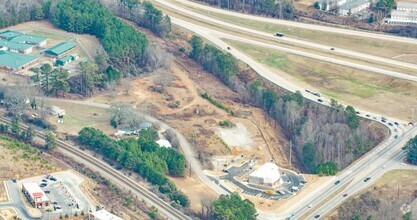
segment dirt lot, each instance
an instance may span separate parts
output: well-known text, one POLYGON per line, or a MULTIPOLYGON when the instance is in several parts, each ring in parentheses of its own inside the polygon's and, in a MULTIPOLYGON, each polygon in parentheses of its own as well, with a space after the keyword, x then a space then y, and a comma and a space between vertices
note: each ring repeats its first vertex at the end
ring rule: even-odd
POLYGON ((0 219, 5 220, 14 220, 14 217, 19 215, 18 214, 14 209, 0 209, 0 219))
POLYGON ((0 184, 0 203, 8 202, 9 201, 6 190, 5 185, 4 181, 3 183, 2 181, 0 184))
MULTIPOLYGON (((256 60, 262 63, 266 66, 276 71, 276 73, 298 83, 306 88, 316 90, 343 103, 350 104, 372 112, 377 112, 384 115, 400 118, 404 120, 409 120, 413 109, 417 104, 415 98, 417 95, 417 83, 399 79, 392 78, 377 74, 370 73, 351 68, 321 62, 314 60, 263 48, 235 42, 231 43, 256 60)), ((410 119, 415 120, 416 118, 410 119)))
POLYGON ((364 192, 345 202, 329 219, 350 219, 354 216, 360 216, 360 219, 365 219, 372 215, 376 219, 401 219, 404 213, 411 211, 412 213, 412 219, 416 219, 417 205, 416 199, 417 197, 417 178, 416 171, 408 170, 395 170, 387 173, 383 176, 374 184, 364 192))

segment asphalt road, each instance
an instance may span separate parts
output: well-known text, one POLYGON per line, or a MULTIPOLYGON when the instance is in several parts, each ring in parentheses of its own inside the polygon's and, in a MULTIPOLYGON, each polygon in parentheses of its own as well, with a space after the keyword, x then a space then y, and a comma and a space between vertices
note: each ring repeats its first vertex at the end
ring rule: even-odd
MULTIPOLYGON (((279 41, 290 42, 298 46, 305 46, 317 49, 324 50, 328 53, 336 53, 350 56, 358 58, 362 60, 375 61, 381 63, 388 63, 396 66, 409 68, 413 69, 417 69, 417 64, 405 62, 367 54, 353 51, 347 49, 337 48, 333 46, 321 44, 293 38, 289 36, 279 37, 274 36, 273 33, 269 33, 255 30, 238 25, 233 24, 228 22, 204 15, 182 7, 164 0, 153 0, 170 8, 196 18, 203 20, 208 23, 221 25, 221 27, 230 30, 238 30, 279 41), (335 50, 331 52, 330 48, 335 48, 335 50)), ((395 71, 389 71, 378 68, 369 68, 369 66, 357 64, 337 59, 324 56, 316 55, 298 50, 291 49, 284 47, 263 43, 263 46, 283 51, 290 53, 324 61, 338 64, 374 72, 385 74, 390 72, 395 73, 395 71)), ((245 38, 241 38, 232 35, 234 39, 232 40, 245 41, 249 40, 245 38)), ((223 34, 218 37, 230 39, 230 34, 223 34)), ((256 44, 261 42, 251 40, 250 44, 256 44)), ((182 24, 174 22, 173 23, 183 27, 182 24)), ((397 75, 400 73, 396 72, 393 76, 397 75)), ((216 31, 211 30, 212 34, 216 31)), ((177 20, 179 22, 178 17, 177 20)))
MULTIPOLYGON (((382 156, 393 154, 392 149, 401 148, 413 135, 417 133, 417 128, 413 128, 403 136, 399 136, 395 141, 393 137, 394 133, 392 127, 388 127, 391 129, 391 135, 389 139, 378 146, 373 150, 355 162, 336 177, 324 184, 304 198, 298 201, 292 208, 280 213, 270 213, 259 211, 259 218, 264 219, 283 219, 289 217, 293 213, 299 217, 303 216, 308 210, 308 205, 311 203, 313 207, 325 199, 335 191, 334 186, 334 181, 340 179, 344 182, 354 181, 357 176, 368 176, 373 170, 369 171, 367 168, 371 164, 385 163, 391 159, 382 156), (380 160, 376 159, 384 158, 380 160)), ((251 66, 259 75, 279 86, 291 92, 300 91, 306 98, 317 102, 317 97, 312 94, 304 91, 305 89, 279 76, 255 61, 244 54, 232 48, 229 52, 239 59, 251 66)), ((250 39, 242 39, 239 37, 233 36, 193 24, 171 16, 171 19, 173 23, 190 30, 210 41, 221 48, 226 48, 229 46, 219 38, 230 38, 236 40, 240 40, 253 43, 250 39)), ((370 118, 376 118, 376 120, 380 120, 382 116, 373 114, 359 109, 362 117, 369 113, 370 118)), ((399 37, 385 36, 390 39, 409 41, 399 37)), ((329 100, 325 98, 321 97, 325 101, 321 104, 329 105, 329 100)), ((340 204, 337 200, 331 205, 336 206, 340 204)), ((357 192, 354 188, 348 187, 353 193, 357 192)), ((331 209, 323 210, 322 216, 331 209)), ((377 172, 373 177, 375 178, 380 176, 377 172)), ((401 127, 401 132, 407 128, 401 127)), ((380 37, 386 35, 372 35, 380 37)), ((391 121, 400 121, 392 118, 391 121)), ((327 202, 324 206, 330 207, 327 202)), ((156 0, 161 4, 162 0, 156 0)), ((385 72, 388 75, 393 74, 385 72)), ((403 120, 401 123, 406 124, 403 120)), ((261 44, 259 41, 257 44, 261 44)), ((414 77, 412 80, 416 80, 414 77)), ((352 32, 352 34, 357 32, 352 32)))
POLYGON ((253 15, 244 14, 240 13, 212 7, 206 5, 200 4, 187 0, 175 0, 175 1, 194 7, 206 10, 209 14, 210 11, 242 18, 265 22, 287 26, 319 31, 335 33, 348 35, 355 36, 391 41, 404 43, 417 44, 417 39, 397 36, 393 35, 386 34, 381 32, 379 33, 363 31, 353 30, 345 28, 338 28, 298 22, 293 21, 262 17, 253 15))
POLYGON ((6 181, 6 182, 8 193, 9 193, 10 201, 6 203, 0 203, 0 208, 14 208, 22 218, 26 220, 33 219, 40 219, 29 215, 23 203, 21 195, 16 183, 15 183, 10 180, 6 181))

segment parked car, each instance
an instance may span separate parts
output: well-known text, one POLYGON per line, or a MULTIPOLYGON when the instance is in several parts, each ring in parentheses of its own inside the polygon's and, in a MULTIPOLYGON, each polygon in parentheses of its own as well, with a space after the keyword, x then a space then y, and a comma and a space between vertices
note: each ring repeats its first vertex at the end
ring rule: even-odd
POLYGON ((321 99, 317 99, 319 100, 317 101, 322 103, 324 101, 321 99))
POLYGON ((41 182, 40 187, 46 187, 48 185, 46 183, 42 183, 41 182))
POLYGON ((400 124, 398 122, 394 122, 394 124, 398 126, 400 124))
POLYGON ((50 204, 56 205, 59 204, 55 201, 50 204))
POLYGON ((45 190, 45 192, 44 190, 45 194, 50 194, 50 190, 45 190))
POLYGON ((389 126, 393 126, 393 125, 390 121, 388 124, 389 126))
POLYGON ((54 177, 50 177, 50 180, 52 181, 56 181, 58 180, 54 177))
POLYGON ((47 182, 47 180, 46 179, 42 179, 42 182, 47 182))

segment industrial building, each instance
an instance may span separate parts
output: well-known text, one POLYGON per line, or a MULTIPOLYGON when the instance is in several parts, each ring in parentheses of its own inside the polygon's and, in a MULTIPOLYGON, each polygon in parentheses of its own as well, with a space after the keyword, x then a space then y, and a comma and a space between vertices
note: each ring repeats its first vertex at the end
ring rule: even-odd
POLYGON ((0 70, 2 70, 8 72, 14 71, 21 72, 21 71, 29 69, 34 66, 38 64, 38 58, 34 56, 30 55, 26 55, 3 50, 0 50, 0 70))
POLYGON ((44 192, 37 183, 32 182, 30 183, 24 183, 22 187, 22 191, 25 196, 32 205, 36 208, 43 208, 48 207, 51 203, 49 199, 44 192))
POLYGON ((253 184, 266 187, 273 188, 280 186, 283 182, 280 175, 279 168, 276 164, 269 162, 264 164, 252 173, 249 175, 248 182, 251 184, 253 184))
POLYGON ((46 46, 47 42, 47 38, 45 37, 27 34, 11 30, 7 30, 1 33, 0 34, 0 39, 11 42, 15 43, 24 44, 42 47, 46 46))
POLYGON ((46 50, 45 51, 45 56, 53 58, 60 59, 64 57, 74 53, 76 51, 76 47, 73 43, 69 42, 62 42, 46 50))
POLYGON ((22 43, 17 43, 12 41, 2 40, 0 38, 0 50, 7 50, 11 52, 17 53, 28 54, 33 52, 33 45, 22 43))
POLYGON ((123 220, 123 219, 109 212, 104 209, 101 209, 101 210, 89 213, 89 215, 88 220, 123 220))
POLYGON ((58 66, 64 66, 69 63, 78 59, 78 55, 76 54, 71 54, 73 55, 66 56, 60 59, 56 60, 56 61, 55 65, 58 66))
POLYGON ((405 2, 399 2, 398 1, 396 10, 392 10, 391 17, 388 21, 389 23, 396 24, 417 24, 417 3, 405 2))

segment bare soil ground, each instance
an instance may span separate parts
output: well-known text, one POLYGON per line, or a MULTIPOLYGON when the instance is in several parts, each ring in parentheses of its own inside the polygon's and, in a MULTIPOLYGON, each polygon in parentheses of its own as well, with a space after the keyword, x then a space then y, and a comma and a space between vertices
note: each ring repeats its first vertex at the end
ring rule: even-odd
POLYGON ((6 183, 2 182, 0 184, 0 203, 8 202, 8 198, 7 193, 5 186, 5 184, 6 183))
POLYGON ((350 219, 354 216, 358 215, 362 220, 372 216, 376 219, 402 219, 403 214, 407 212, 412 212, 412 219, 416 219, 417 204, 416 200, 417 196, 417 178, 416 171, 410 170, 394 170, 385 174, 374 184, 365 191, 346 201, 337 211, 333 213, 329 219, 350 219))
POLYGON ((51 156, 46 154, 42 154, 38 156, 28 155, 31 153, 24 150, 9 147, 10 143, 8 141, 0 139, 0 148, 2 153, 0 156, 0 167, 1 173, 0 180, 7 180, 13 178, 21 179, 37 175, 46 174, 44 173, 59 171, 60 167, 56 166, 50 162, 51 156))
POLYGON ((0 219, 7 220, 14 220, 17 215, 18 217, 18 213, 13 209, 0 209, 0 219))

